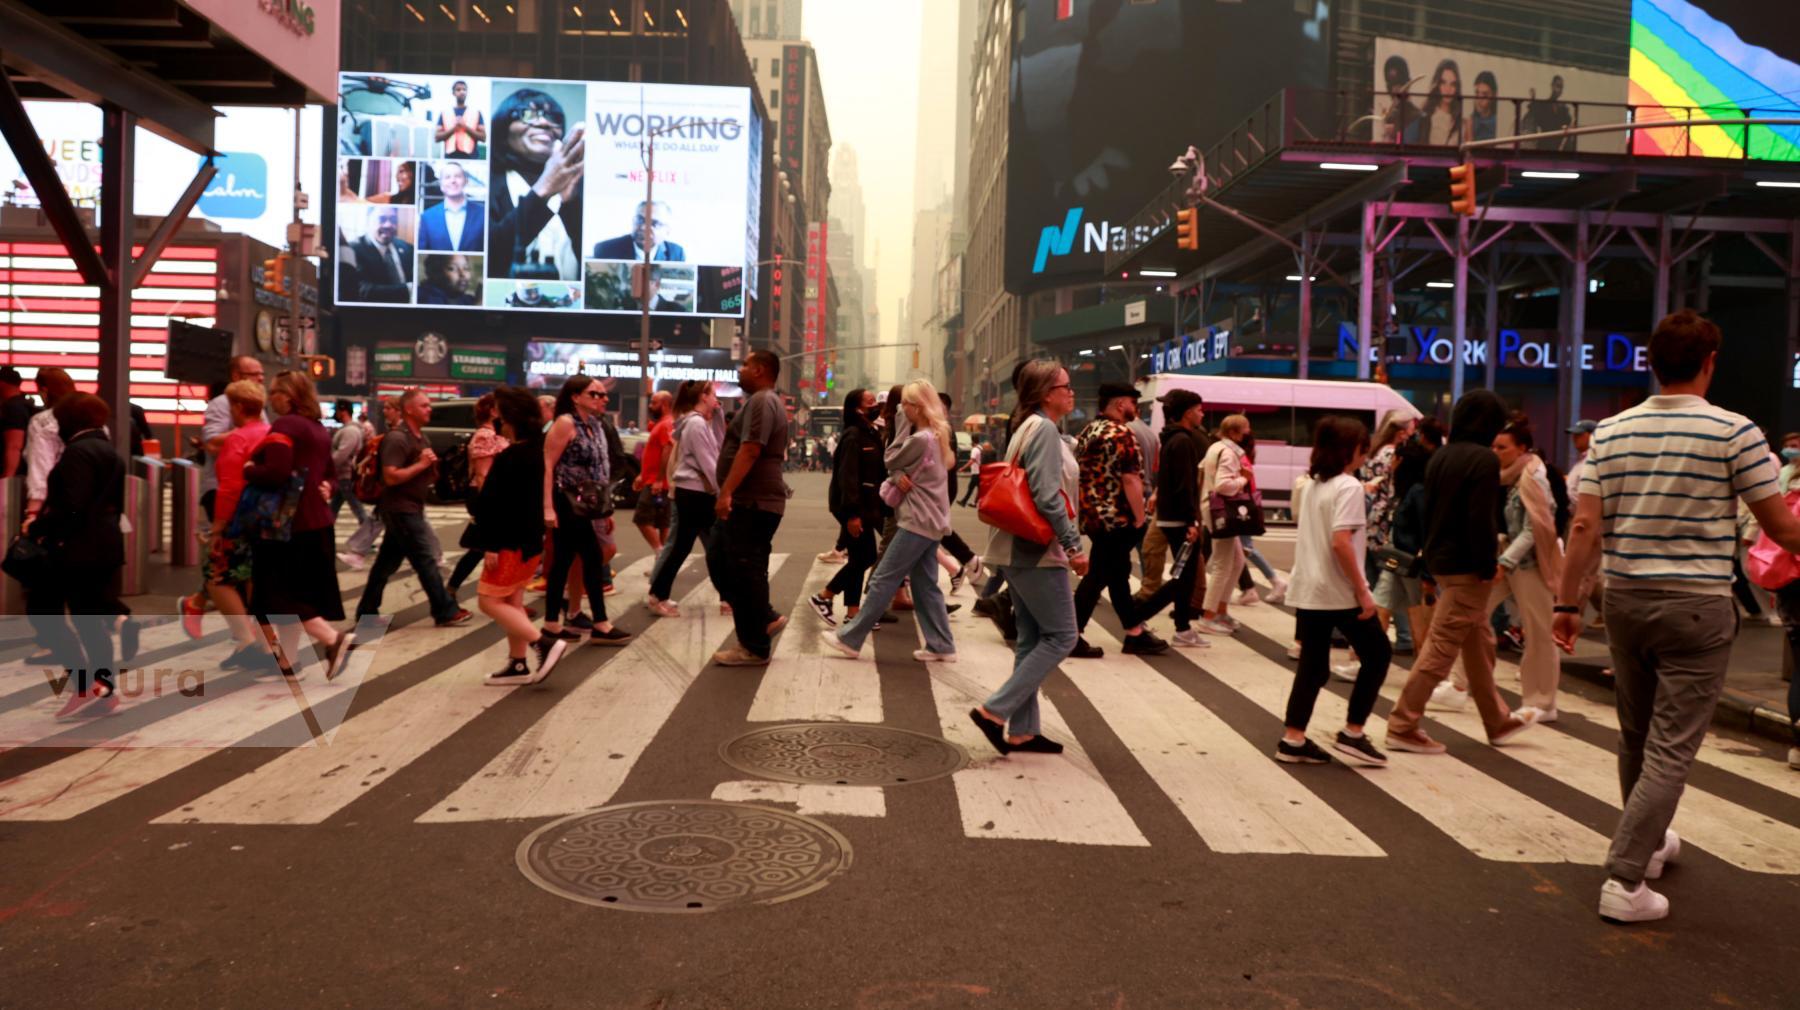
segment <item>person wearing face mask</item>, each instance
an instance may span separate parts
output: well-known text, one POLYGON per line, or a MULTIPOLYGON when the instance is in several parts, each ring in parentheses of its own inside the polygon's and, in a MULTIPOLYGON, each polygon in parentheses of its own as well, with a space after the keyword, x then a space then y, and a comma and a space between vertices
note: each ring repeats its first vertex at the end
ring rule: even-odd
POLYGON ((847 560, 824 589, 808 601, 826 625, 836 628, 838 620, 834 612, 834 598, 841 593, 846 600, 845 618, 853 620, 860 612, 865 574, 875 565, 877 556, 877 532, 883 522, 885 510, 878 491, 887 476, 882 440, 875 424, 881 413, 881 402, 873 391, 859 388, 848 393, 844 402, 844 426, 828 498, 828 508, 839 522, 847 560))
POLYGON ((1779 454, 1783 464, 1780 470, 1778 479, 1781 492, 1785 493, 1800 486, 1800 433, 1790 433, 1783 436, 1783 447, 1779 454))

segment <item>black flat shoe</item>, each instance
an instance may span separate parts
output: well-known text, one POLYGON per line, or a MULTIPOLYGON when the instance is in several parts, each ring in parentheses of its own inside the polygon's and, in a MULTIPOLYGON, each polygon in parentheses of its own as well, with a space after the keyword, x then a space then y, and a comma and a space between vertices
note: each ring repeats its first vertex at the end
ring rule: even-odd
POLYGON ((971 709, 969 715, 995 750, 1003 755, 1010 753, 1016 748, 1006 740, 1004 727, 996 724, 981 714, 980 709, 971 709))
POLYGON ((1061 754, 1064 749, 1062 745, 1041 735, 1036 735, 1023 742, 1014 744, 1009 742, 1008 746, 1013 750, 1025 752, 1052 754, 1061 754))

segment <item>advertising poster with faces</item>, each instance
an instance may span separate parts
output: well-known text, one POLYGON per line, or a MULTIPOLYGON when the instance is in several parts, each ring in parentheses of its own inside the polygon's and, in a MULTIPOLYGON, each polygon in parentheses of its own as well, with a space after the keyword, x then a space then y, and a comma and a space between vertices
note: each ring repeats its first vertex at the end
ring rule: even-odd
POLYGON ((338 167, 338 301, 343 304, 383 304, 457 308, 637 314, 647 302, 653 314, 740 317, 755 205, 744 196, 757 167, 748 90, 722 87, 347 73, 340 75, 338 167), (644 143, 654 137, 654 196, 647 203, 644 143))
MULTIPOLYGON (((1627 79, 1623 76, 1380 37, 1375 41, 1375 106, 1373 111, 1377 142, 1441 146, 1624 121, 1627 79)), ((1533 149, 1619 153, 1625 149, 1625 133, 1539 139, 1527 145, 1533 149)))

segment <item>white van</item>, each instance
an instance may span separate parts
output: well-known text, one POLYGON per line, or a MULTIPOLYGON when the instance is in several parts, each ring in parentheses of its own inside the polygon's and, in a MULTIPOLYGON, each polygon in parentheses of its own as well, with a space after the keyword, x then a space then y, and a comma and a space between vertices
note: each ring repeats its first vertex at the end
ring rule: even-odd
MULTIPOLYGON (((1204 402, 1207 429, 1211 432, 1229 414, 1244 414, 1250 421, 1255 440, 1255 473, 1267 507, 1288 509, 1294 480, 1308 467, 1314 427, 1326 415, 1351 415, 1363 421, 1373 436, 1381 418, 1393 409, 1412 419, 1422 416, 1420 411, 1387 385, 1374 382, 1160 374, 1138 382, 1144 399, 1156 400, 1173 388, 1197 392, 1204 402)), ((1163 421, 1160 403, 1147 420, 1160 439, 1163 421)))

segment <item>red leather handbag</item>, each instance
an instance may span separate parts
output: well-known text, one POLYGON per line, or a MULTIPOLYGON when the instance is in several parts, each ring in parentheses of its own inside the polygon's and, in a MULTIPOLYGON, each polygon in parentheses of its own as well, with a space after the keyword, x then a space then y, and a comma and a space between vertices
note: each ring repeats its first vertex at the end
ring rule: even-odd
MULTIPOLYGON (((1050 524, 1039 511, 1025 470, 1013 461, 984 464, 980 470, 980 489, 978 497, 978 516, 981 521, 1010 534, 1041 546, 1050 544, 1054 538, 1054 532, 1050 524)), ((1071 520, 1075 517, 1075 512, 1065 493, 1059 490, 1071 520)))

